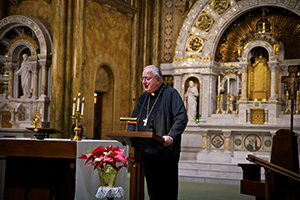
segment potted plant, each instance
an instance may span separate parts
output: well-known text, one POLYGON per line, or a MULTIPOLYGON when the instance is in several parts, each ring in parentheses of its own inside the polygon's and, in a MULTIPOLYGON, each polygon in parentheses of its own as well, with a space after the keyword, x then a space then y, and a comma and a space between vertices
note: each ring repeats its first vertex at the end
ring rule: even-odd
POLYGON ((119 149, 119 147, 115 147, 115 148, 111 145, 106 148, 105 148, 101 145, 94 150, 92 151, 87 151, 87 154, 81 154, 83 155, 77 158, 82 159, 86 159, 84 166, 87 164, 95 167, 93 168, 98 170, 100 181, 100 186, 105 187, 114 187, 118 171, 123 167, 127 167, 127 161, 131 160, 131 158, 127 157, 124 153, 125 149, 119 149))

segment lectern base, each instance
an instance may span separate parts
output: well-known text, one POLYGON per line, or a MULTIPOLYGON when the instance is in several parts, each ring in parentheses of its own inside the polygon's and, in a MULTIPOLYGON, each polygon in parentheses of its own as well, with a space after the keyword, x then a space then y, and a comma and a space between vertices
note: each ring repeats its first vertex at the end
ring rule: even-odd
POLYGON ((145 163, 143 162, 131 162, 130 165, 130 200, 144 200, 144 181, 145 167, 145 163))

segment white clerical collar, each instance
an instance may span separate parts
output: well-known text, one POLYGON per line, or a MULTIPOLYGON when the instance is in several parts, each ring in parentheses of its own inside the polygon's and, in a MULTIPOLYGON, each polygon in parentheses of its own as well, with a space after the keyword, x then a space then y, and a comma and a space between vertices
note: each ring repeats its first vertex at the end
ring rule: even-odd
POLYGON ((152 96, 156 96, 155 95, 154 91, 153 93, 151 93, 152 96))

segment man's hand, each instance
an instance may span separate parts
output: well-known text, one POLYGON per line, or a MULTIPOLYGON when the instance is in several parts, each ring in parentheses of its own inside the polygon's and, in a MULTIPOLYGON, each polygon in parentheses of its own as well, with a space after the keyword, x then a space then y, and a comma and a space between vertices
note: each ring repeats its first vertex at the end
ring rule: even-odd
POLYGON ((164 145, 165 147, 170 146, 173 142, 173 138, 169 136, 165 135, 161 137, 164 139, 164 145))

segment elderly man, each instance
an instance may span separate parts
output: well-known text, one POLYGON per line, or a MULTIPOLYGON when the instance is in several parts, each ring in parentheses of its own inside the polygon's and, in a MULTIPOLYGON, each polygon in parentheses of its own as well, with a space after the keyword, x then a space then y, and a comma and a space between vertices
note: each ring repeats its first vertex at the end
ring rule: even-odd
POLYGON ((164 139, 164 147, 149 147, 143 151, 142 158, 145 163, 145 173, 149 195, 151 200, 176 200, 178 195, 178 165, 180 153, 181 135, 185 128, 187 123, 187 116, 183 101, 176 89, 163 85, 162 74, 159 68, 153 65, 149 65, 144 68, 141 79, 145 92, 140 95, 138 102, 132 114, 132 117, 137 117, 140 119, 136 127, 130 125, 128 130, 133 131, 133 130, 144 131, 151 129, 158 135, 164 139))

